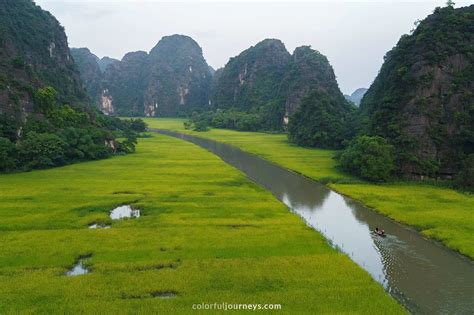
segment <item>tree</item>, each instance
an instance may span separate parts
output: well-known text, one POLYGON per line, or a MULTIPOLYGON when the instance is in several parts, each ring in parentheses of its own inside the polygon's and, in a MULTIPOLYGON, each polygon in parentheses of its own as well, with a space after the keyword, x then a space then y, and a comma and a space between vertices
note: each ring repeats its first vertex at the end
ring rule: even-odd
POLYGON ((16 156, 16 150, 15 146, 10 140, 6 138, 0 137, 0 172, 10 171, 11 170, 15 169, 17 163, 16 156))
POLYGON ((19 143, 18 153, 20 160, 27 169, 34 169, 43 168, 62 165, 66 163, 66 155, 67 143, 62 138, 54 134, 30 132, 26 135, 26 139, 19 143))
POLYGON ((449 7, 454 7, 455 3, 451 0, 449 0, 446 2, 446 6, 449 7))
POLYGON ((377 182, 389 180, 391 174, 395 169, 394 147, 388 143, 386 139, 378 136, 371 137, 369 136, 360 136, 351 141, 347 148, 343 151, 339 157, 340 166, 343 170, 367 180, 377 182))
POLYGON ((288 129, 289 132, 288 137, 290 141, 303 146, 337 149, 342 147, 344 141, 349 140, 352 136, 351 134, 354 128, 349 125, 354 120, 350 117, 355 114, 355 109, 344 99, 339 99, 334 97, 323 91, 315 91, 307 97, 302 100, 300 108, 290 117, 288 129))
POLYGON ((8 138, 11 142, 15 142, 17 137, 17 129, 19 128, 19 124, 15 121, 15 119, 6 114, 4 114, 0 113, 0 137, 8 138))
POLYGON ((55 89, 52 87, 47 86, 49 87, 40 88, 36 93, 35 98, 36 103, 39 107, 42 112, 45 113, 54 108, 56 104, 57 93, 55 89))

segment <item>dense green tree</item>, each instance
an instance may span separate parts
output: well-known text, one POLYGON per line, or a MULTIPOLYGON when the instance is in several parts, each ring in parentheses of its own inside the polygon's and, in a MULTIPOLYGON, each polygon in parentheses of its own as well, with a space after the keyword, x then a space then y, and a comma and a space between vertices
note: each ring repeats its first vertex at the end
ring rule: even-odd
POLYGON ((388 143, 388 141, 381 137, 360 136, 352 140, 345 150, 339 156, 340 165, 342 169, 350 173, 370 181, 385 181, 389 180, 392 173, 395 169, 394 151, 394 147, 388 143))
POLYGON ((17 131, 19 127, 19 123, 12 117, 9 115, 0 113, 0 137, 6 138, 13 142, 15 142, 17 137, 17 131))
POLYGON ((18 152, 19 158, 23 165, 28 169, 33 169, 49 167, 62 165, 66 163, 66 157, 67 143, 59 136, 54 134, 30 132, 26 135, 25 139, 20 142, 18 146, 18 152))
POLYGON ((17 156, 15 145, 7 138, 0 137, 0 172, 4 172, 12 170, 16 168, 17 161, 16 158, 16 154, 17 156))
POLYGON ((461 165, 461 169, 454 179, 454 183, 456 187, 469 191, 474 192, 474 154, 470 154, 470 155, 466 157, 463 161, 461 165))
POLYGON ((337 98, 333 97, 324 91, 314 91, 314 92, 304 99, 303 98, 300 108, 290 118, 288 129, 288 136, 290 141, 299 145, 324 148, 341 148, 344 141, 351 138, 353 130, 351 123, 353 121, 352 117, 355 113, 355 108, 350 105, 344 98, 337 98))
POLYGON ((35 103, 37 106, 38 110, 44 113, 48 113, 51 110, 53 110, 57 103, 57 91, 52 87, 48 86, 43 88, 38 89, 35 95, 35 103))

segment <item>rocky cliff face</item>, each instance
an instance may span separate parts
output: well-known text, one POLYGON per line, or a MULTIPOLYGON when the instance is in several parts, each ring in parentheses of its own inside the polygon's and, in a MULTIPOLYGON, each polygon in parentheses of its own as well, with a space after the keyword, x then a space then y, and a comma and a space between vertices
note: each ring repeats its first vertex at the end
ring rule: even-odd
POLYGON ((25 119, 27 115, 35 110, 35 104, 33 96, 38 87, 51 86, 57 90, 61 102, 74 103, 86 101, 86 96, 77 67, 70 53, 64 29, 49 12, 44 11, 30 0, 2 0, 0 8, 0 112, 10 112, 18 118, 25 119))
POLYGON ((371 133, 383 136, 395 145, 401 173, 407 176, 451 176, 459 171, 463 161, 474 152, 474 6, 457 9, 450 7, 436 9, 434 13, 421 22, 413 33, 402 37, 395 48, 387 54, 379 74, 365 95, 361 107, 369 122, 368 128, 371 133))
POLYGON ((139 51, 126 54, 120 62, 110 58, 99 59, 89 55, 88 61, 96 60, 96 65, 88 64, 82 72, 83 79, 94 88, 88 89, 91 93, 95 93, 97 85, 90 73, 97 74, 97 71, 102 71, 100 83, 99 93, 90 95, 97 101, 99 107, 104 113, 131 116, 178 116, 206 106, 209 101, 210 88, 212 77, 210 70, 202 54, 202 50, 196 42, 188 36, 177 35, 163 37, 155 47, 148 53, 139 51))
POLYGON ((99 106, 104 113, 128 116, 144 116, 144 92, 148 84, 149 60, 149 55, 145 52, 139 51, 126 54, 120 62, 110 64, 103 75, 101 98, 99 106))
POLYGON ((86 90, 90 97, 92 102, 97 103, 101 94, 102 90, 101 86, 102 82, 102 72, 100 68, 98 63, 100 59, 95 55, 91 53, 89 49, 85 48, 72 48, 71 53, 77 65, 81 75, 81 79, 82 79, 85 85, 86 90))

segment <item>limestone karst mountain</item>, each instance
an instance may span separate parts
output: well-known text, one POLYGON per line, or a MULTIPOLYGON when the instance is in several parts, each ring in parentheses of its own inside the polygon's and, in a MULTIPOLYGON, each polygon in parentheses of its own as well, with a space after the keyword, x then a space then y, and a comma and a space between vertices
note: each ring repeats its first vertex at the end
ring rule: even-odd
POLYGON ((78 69, 72 57, 69 49, 66 35, 63 28, 55 18, 48 12, 43 10, 29 0, 4 0, 1 5, 0 18, 0 112, 7 112, 20 119, 25 119, 27 115, 35 110, 34 92, 40 87, 51 86, 57 91, 61 102, 73 104, 86 101, 87 97, 81 81, 78 69))
POLYGON ((111 114, 133 116, 175 116, 187 114, 208 104, 212 76, 211 71, 203 56, 201 47, 190 37, 182 35, 164 36, 149 53, 143 51, 127 53, 120 62, 110 58, 96 59, 96 65, 87 64, 81 73, 91 96, 104 113, 111 114), (90 74, 97 74, 97 70, 102 71, 100 85, 90 74))
POLYGON ((434 176, 451 176, 463 170, 467 171, 474 161, 474 5, 457 9, 450 6, 443 8, 436 8, 435 12, 422 21, 412 34, 402 36, 397 45, 386 54, 385 61, 377 77, 365 95, 360 107, 368 122, 367 128, 371 134, 378 135, 386 138, 396 147, 397 159, 402 175, 418 177, 425 175, 434 176))

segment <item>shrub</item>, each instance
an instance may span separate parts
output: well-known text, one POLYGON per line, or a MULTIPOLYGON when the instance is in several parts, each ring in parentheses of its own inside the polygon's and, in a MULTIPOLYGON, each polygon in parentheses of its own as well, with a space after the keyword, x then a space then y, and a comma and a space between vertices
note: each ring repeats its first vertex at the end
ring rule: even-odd
POLYGON ((394 147, 388 143, 386 139, 378 136, 371 137, 369 136, 360 136, 351 141, 347 148, 339 156, 340 167, 344 170, 350 173, 370 181, 380 182, 380 181, 388 181, 392 173, 395 169, 395 160, 394 147))

